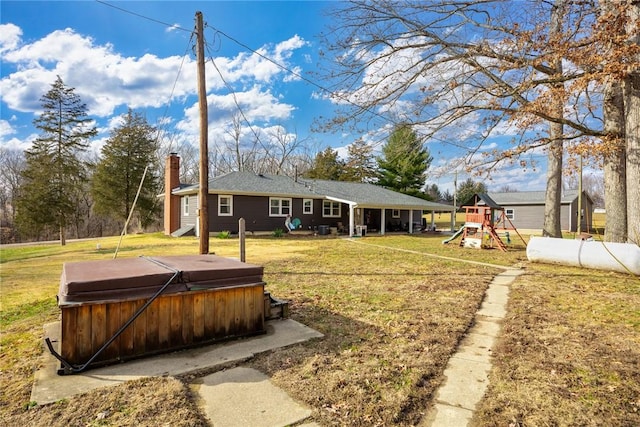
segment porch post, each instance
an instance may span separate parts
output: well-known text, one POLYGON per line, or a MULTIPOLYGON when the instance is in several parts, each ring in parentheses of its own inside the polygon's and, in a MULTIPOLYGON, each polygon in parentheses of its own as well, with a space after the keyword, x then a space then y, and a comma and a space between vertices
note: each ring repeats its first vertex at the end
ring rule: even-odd
POLYGON ((433 209, 431 212, 431 223, 430 230, 434 230, 435 226, 435 212, 433 209))
POLYGON ((414 211, 413 209, 409 209, 409 234, 412 234, 413 232, 413 219, 414 211))
POLYGON ((354 204, 349 203, 349 237, 353 237, 354 236, 355 226, 355 219, 354 204))
POLYGON ((386 219, 385 218, 386 209, 382 208, 381 211, 381 221, 380 234, 383 235, 385 234, 386 219))

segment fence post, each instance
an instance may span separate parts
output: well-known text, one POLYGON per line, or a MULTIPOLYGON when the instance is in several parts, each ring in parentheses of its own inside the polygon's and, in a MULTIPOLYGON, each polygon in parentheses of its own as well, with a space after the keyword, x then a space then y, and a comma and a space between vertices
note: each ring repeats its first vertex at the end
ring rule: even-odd
POLYGON ((246 236, 245 227, 245 222, 244 218, 240 218, 239 221, 239 234, 240 256, 240 260, 241 262, 245 262, 245 240, 246 236))

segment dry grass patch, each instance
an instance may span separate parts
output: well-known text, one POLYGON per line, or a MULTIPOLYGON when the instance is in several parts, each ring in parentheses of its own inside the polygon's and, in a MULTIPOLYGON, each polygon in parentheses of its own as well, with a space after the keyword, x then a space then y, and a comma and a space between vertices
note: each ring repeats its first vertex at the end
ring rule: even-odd
MULTIPOLYGON (((324 333, 325 338, 259 356, 249 364, 268 374, 295 398, 312 407, 314 420, 327 425, 413 425, 419 421, 430 403, 430 397, 440 382, 448 358, 469 326, 489 282, 498 270, 487 267, 470 266, 366 244, 360 245, 341 239, 311 238, 289 239, 256 238, 247 240, 247 261, 265 266, 266 287, 274 296, 290 300, 292 318, 324 333)), ((4 425, 200 425, 201 417, 190 393, 181 383, 164 386, 152 379, 96 391, 55 404, 36 407, 28 410, 33 371, 38 365, 42 347, 42 325, 60 315, 55 302, 62 262, 111 258, 117 239, 102 239, 100 250, 93 241, 73 243, 64 248, 51 247, 3 251, 1 278, 3 282, 2 333, 0 419, 4 425), (187 417, 181 408, 186 408, 193 417, 187 417)), ((170 239, 154 236, 127 236, 119 257, 161 254, 198 253, 196 239, 170 239)), ((441 247, 440 238, 433 241, 413 235, 361 239, 374 244, 420 251, 441 247)), ((211 239, 211 250, 222 256, 238 256, 238 241, 211 239)), ((458 249, 457 255, 472 258, 481 252, 458 249)), ((495 262, 503 256, 493 252, 495 262)))
POLYGON ((267 288, 275 295, 291 300, 291 314, 293 318, 325 334, 324 339, 259 356, 250 364, 271 376, 274 382, 314 409, 314 419, 324 425, 415 425, 424 415, 433 393, 442 380, 442 372, 462 335, 466 332, 481 301, 486 287, 498 270, 490 268, 443 261, 417 254, 392 249, 428 243, 426 239, 403 236, 363 239, 367 244, 356 244, 342 240, 326 240, 308 253, 288 262, 266 263, 267 288))
POLYGON ((620 274, 573 268, 530 264, 527 273, 513 284, 510 296, 509 310, 495 354, 495 364, 490 379, 490 387, 475 418, 475 425, 524 426, 640 426, 640 279, 620 274))
POLYGON ((190 389, 180 381, 170 378, 145 378, 127 382, 120 385, 94 390, 85 394, 80 398, 72 398, 49 405, 37 407, 5 419, 3 425, 26 426, 142 426, 154 427, 161 426, 192 427, 207 426, 208 422, 201 414, 190 389))

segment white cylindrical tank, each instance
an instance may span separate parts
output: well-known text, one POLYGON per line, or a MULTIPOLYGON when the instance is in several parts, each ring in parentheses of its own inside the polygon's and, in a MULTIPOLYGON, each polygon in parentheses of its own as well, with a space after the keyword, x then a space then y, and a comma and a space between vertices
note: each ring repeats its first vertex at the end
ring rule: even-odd
POLYGON ((528 261, 559 264, 595 269, 615 271, 626 273, 630 271, 634 274, 640 275, 640 247, 634 244, 605 242, 584 240, 576 240, 542 237, 531 237, 526 250, 528 261))

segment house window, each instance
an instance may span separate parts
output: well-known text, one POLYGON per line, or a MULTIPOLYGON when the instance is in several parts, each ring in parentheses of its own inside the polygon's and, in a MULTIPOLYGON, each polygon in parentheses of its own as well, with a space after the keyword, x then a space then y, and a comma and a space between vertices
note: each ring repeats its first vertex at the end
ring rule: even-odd
POLYGON ((324 200, 323 203, 323 217, 341 217, 341 203, 336 201, 324 200))
POLYGON ((292 199, 278 198, 272 197, 268 200, 270 200, 270 207, 269 216, 282 216, 291 215, 291 211, 292 199))
POLYGON ((514 213, 514 209, 505 209, 505 216, 510 220, 514 220, 515 216, 514 213))
POLYGON ((218 195, 218 216, 233 216, 233 200, 232 196, 226 195, 218 195))
POLYGON ((311 199, 303 199, 303 214, 313 214, 313 200, 311 199))
POLYGON ((189 196, 187 196, 182 198, 183 202, 183 215, 185 216, 189 216, 189 196))
POLYGON ((393 209, 392 212, 392 218, 400 218, 400 210, 398 209, 393 209))

